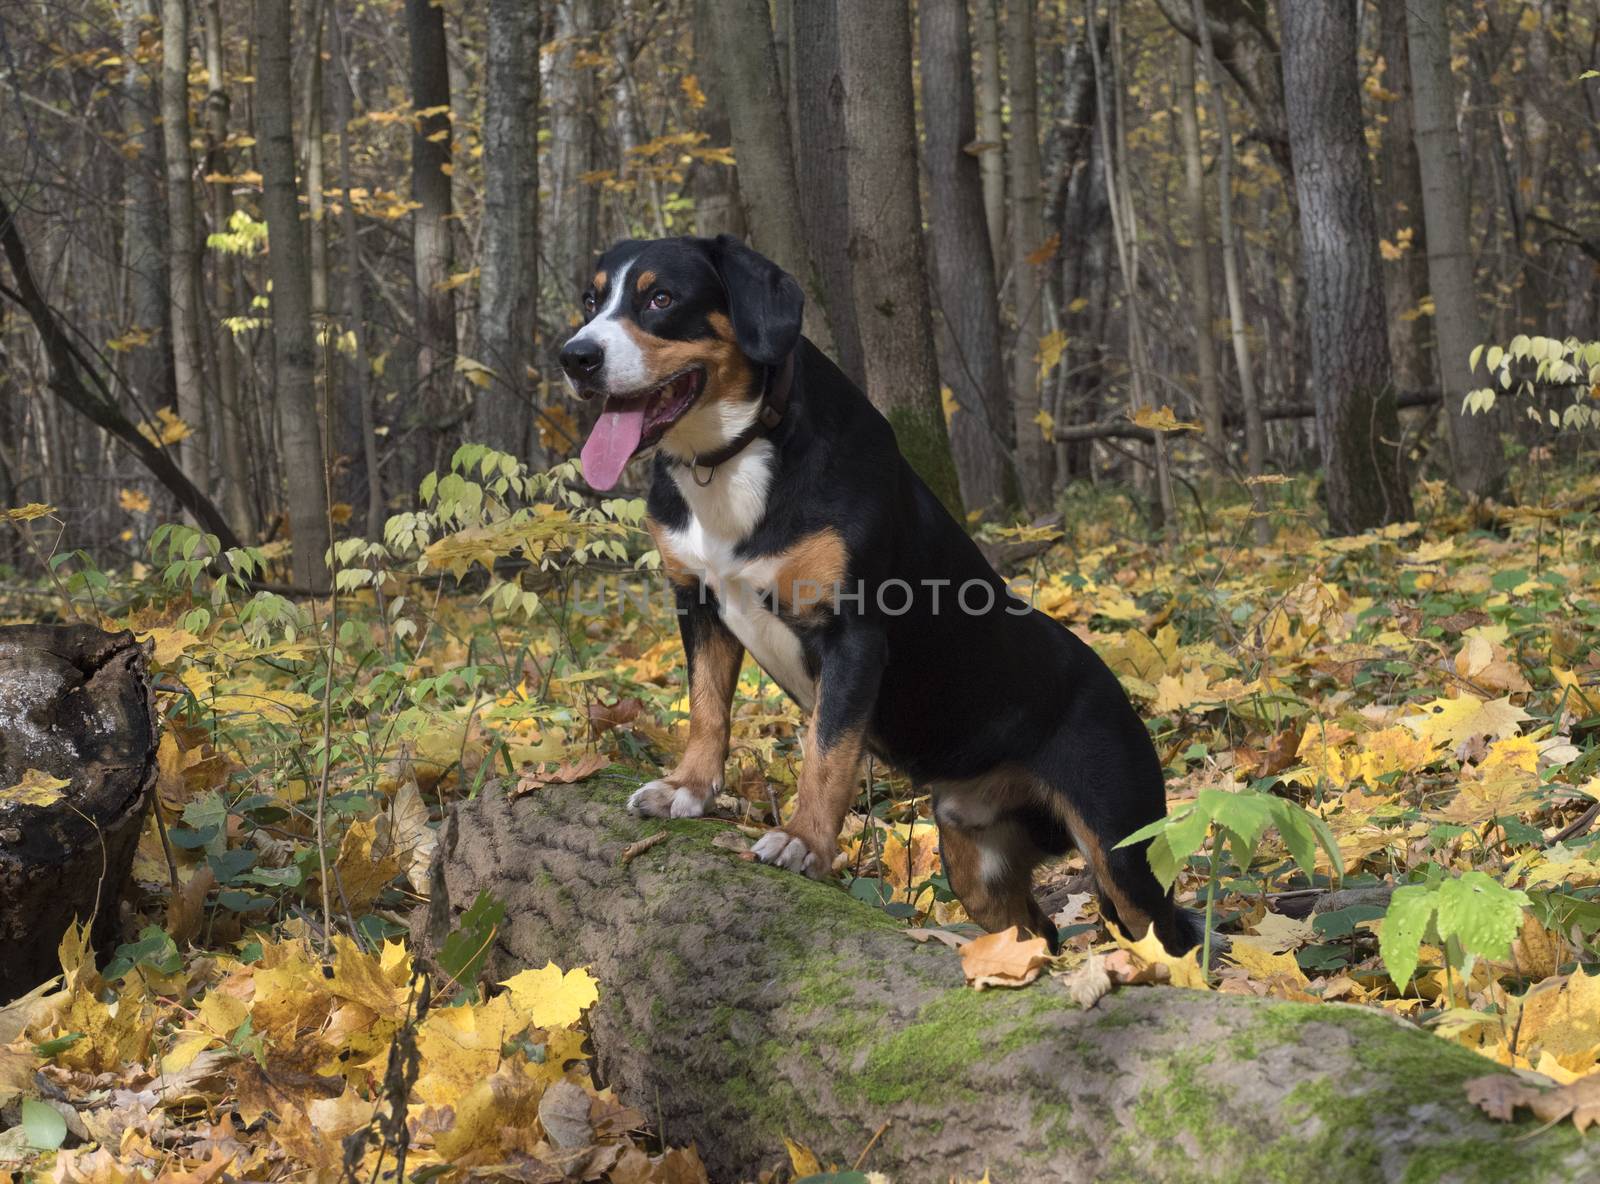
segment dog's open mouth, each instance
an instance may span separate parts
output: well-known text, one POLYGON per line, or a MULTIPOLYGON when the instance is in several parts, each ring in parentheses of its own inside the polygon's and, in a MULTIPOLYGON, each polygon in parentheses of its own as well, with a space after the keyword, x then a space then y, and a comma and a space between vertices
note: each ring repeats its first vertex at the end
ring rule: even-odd
POLYGON ((705 373, 703 368, 693 367, 648 390, 607 397, 601 415, 584 445, 581 453, 585 478, 593 488, 605 490, 614 486, 627 462, 639 451, 654 444, 692 405, 704 387, 705 373))

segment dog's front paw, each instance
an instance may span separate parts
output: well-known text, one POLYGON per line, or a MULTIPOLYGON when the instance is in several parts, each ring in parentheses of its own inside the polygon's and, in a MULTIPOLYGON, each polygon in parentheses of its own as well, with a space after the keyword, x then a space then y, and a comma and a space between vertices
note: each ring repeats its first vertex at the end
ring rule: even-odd
POLYGON ((661 818, 689 818, 702 816, 715 794, 714 788, 702 791, 687 787, 674 786, 666 780, 656 779, 643 785, 629 797, 628 810, 638 814, 661 818))
POLYGON ((821 856, 804 840, 781 829, 772 829, 757 840, 751 849, 753 854, 763 862, 815 878, 826 876, 831 869, 831 860, 821 856))

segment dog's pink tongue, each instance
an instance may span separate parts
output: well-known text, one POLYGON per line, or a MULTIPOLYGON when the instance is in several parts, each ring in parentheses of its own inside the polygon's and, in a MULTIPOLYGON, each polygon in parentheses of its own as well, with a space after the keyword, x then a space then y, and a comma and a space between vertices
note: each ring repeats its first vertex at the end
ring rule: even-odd
POLYGON ((608 399, 600 417, 587 439, 581 452, 584 475, 590 485, 599 490, 612 489, 640 442, 644 426, 645 410, 642 402, 632 406, 624 405, 620 400, 608 399))

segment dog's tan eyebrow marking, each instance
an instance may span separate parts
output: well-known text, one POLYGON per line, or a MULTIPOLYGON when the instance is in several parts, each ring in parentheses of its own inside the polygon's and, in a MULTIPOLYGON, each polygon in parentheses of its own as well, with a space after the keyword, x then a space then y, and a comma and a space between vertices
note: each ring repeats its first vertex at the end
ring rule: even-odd
POLYGON ((597 294, 605 288, 608 281, 608 273, 603 270, 596 272, 592 280, 592 286, 596 290, 597 294))
POLYGON ((643 293, 656 282, 657 277, 656 272, 649 270, 640 273, 636 283, 636 289, 639 293, 643 293))

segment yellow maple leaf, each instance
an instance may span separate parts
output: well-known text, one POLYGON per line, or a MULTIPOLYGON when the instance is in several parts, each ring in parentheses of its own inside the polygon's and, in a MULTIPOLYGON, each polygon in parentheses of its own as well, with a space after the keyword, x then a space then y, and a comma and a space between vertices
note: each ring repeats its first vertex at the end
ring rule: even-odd
POLYGON ((1422 714, 1405 717, 1400 722, 1413 730, 1417 735, 1454 749, 1473 737, 1486 736, 1496 739, 1504 739, 1519 734, 1521 723, 1531 718, 1526 712, 1510 703, 1509 696, 1487 701, 1471 695, 1463 695, 1455 699, 1436 699, 1424 706, 1422 714))
POLYGON ((1396 772, 1409 773, 1429 763, 1438 752, 1438 746, 1429 739, 1401 726, 1392 726, 1383 730, 1362 735, 1358 740, 1359 751, 1353 759, 1352 776, 1358 776, 1370 785, 1377 785, 1381 778, 1396 772))
POLYGON ((690 108, 696 110, 703 109, 708 101, 696 74, 687 74, 680 79, 680 87, 690 108))
POLYGON ((118 499, 120 507, 127 511, 137 513, 147 513, 151 507, 151 501, 148 495, 140 491, 125 488, 119 491, 118 499))
POLYGON ((1178 678, 1164 673, 1157 683, 1153 710, 1158 714, 1173 714, 1182 711, 1199 702, 1209 701, 1207 696, 1210 686, 1210 681, 1204 670, 1197 668, 1183 672, 1178 678))
POLYGON ((1055 426, 1055 421, 1050 412, 1042 408, 1034 417, 1034 421, 1040 428, 1042 437, 1047 441, 1053 441, 1055 426))
POLYGON ((358 819, 350 824, 342 839, 335 867, 337 882, 348 907, 358 912, 363 911, 403 869, 403 861, 386 835, 379 838, 376 819, 358 819))
POLYGON ((1180 957, 1175 957, 1167 952, 1157 936, 1153 925, 1148 928, 1144 936, 1137 941, 1130 940, 1114 923, 1107 926, 1118 948, 1127 951, 1146 967, 1166 966, 1168 979, 1173 986, 1210 991, 1212 987, 1199 965, 1199 948, 1192 950, 1180 957))
POLYGON ((564 972, 552 961, 542 968, 525 970, 500 984, 507 988, 514 1006, 525 1016, 528 1023, 541 1028, 565 1027, 577 1022, 583 1010, 598 1001, 598 983, 586 969, 578 968, 564 972))
POLYGON ((941 385, 940 392, 942 407, 947 426, 961 408, 951 388, 946 385, 941 385))
POLYGON ((7 509, 2 512, 9 521, 16 522, 29 521, 54 514, 55 507, 41 503, 31 503, 20 507, 7 509))
POLYGON ((1060 362, 1068 343, 1067 335, 1062 330, 1056 330, 1039 338, 1036 360, 1039 365, 1039 376, 1042 381, 1060 362))
POLYGON ((58 778, 36 768, 28 768, 18 782, 0 791, 0 805, 20 805, 40 808, 49 806, 65 797, 60 791, 70 784, 70 780, 58 778))

